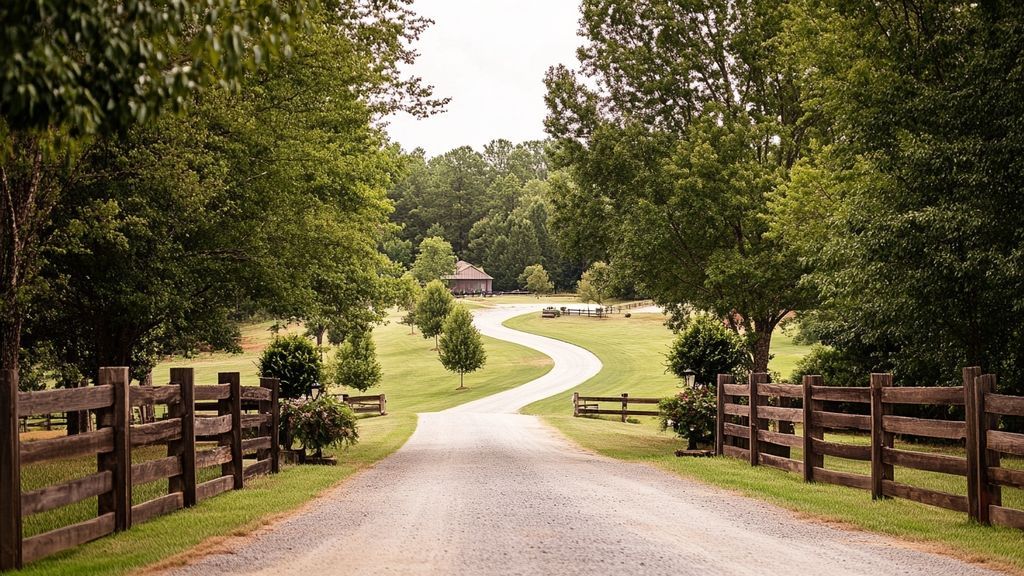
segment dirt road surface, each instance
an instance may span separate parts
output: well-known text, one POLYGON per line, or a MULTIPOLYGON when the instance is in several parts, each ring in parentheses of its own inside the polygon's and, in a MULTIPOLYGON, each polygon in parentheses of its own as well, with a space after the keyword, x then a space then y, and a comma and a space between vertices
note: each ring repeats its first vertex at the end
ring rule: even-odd
POLYGON ((501 328, 501 321, 525 310, 504 308, 480 312, 478 324, 484 333, 539 349, 555 359, 555 368, 547 375, 518 389, 443 412, 420 415, 418 428, 402 450, 326 494, 303 512, 249 537, 228 542, 225 551, 209 555, 174 572, 178 574, 259 574, 268 576, 345 574, 542 575, 790 575, 869 576, 994 574, 976 565, 909 548, 891 539, 802 520, 779 508, 691 482, 650 467, 608 459, 580 449, 534 417, 509 413, 531 401, 571 387, 601 369, 594 355, 565 344, 501 328))

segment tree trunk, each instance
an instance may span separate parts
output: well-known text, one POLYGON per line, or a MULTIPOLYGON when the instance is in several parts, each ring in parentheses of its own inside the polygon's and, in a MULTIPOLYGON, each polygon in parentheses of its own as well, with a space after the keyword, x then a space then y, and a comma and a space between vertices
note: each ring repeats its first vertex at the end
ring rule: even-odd
POLYGON ((458 389, 460 390, 465 388, 464 383, 464 373, 460 373, 460 385, 458 389))
POLYGON ((770 358, 770 349, 772 336, 776 323, 766 319, 763 319, 754 321, 754 328, 755 340, 753 344, 753 360, 752 371, 756 373, 759 372, 767 372, 770 358))
POLYGON ((8 133, 6 145, 10 145, 9 152, 0 152, 0 366, 17 370, 20 350, 23 318, 25 314, 24 287, 32 282, 41 262, 38 256, 43 228, 48 223, 57 194, 56 168, 63 164, 63 158, 45 159, 39 133, 13 131, 8 133))

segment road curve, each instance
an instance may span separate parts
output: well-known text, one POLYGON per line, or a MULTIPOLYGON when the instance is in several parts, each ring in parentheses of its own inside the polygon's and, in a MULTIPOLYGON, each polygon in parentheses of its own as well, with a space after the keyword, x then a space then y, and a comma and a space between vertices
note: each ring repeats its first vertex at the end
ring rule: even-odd
POLYGON ((496 330, 494 322, 517 311, 481 312, 480 329, 492 335, 536 348, 554 358, 555 368, 541 379, 522 386, 519 394, 502 393, 492 402, 480 401, 444 412, 421 414, 416 432, 398 452, 315 501, 304 511, 248 537, 227 542, 223 550, 174 571, 178 574, 264 574, 268 576, 345 574, 542 575, 686 575, 824 574, 839 576, 995 574, 976 565, 911 549, 891 539, 801 520, 783 509, 673 476, 650 466, 607 459, 576 447, 535 417, 508 413, 543 393, 567 389, 594 367, 555 373, 572 362, 590 362, 553 342, 506 329, 496 330))
POLYGON ((550 338, 522 332, 505 327, 502 323, 513 317, 532 311, 538 311, 543 308, 544 304, 503 306, 474 311, 474 324, 484 334, 491 337, 516 343, 542 352, 555 360, 554 366, 548 373, 523 385, 449 409, 445 412, 482 414, 491 413, 517 413, 522 407, 572 388, 588 380, 602 370, 602 363, 594 354, 578 346, 550 338))

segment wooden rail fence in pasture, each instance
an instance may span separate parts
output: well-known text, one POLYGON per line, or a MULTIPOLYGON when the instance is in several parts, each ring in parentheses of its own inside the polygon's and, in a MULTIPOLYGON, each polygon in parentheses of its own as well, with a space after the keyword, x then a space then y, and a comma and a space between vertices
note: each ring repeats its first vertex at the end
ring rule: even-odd
POLYGON ((650 306, 654 305, 653 300, 643 300, 619 305, 611 305, 602 307, 590 308, 574 308, 564 307, 559 309, 562 314, 568 316, 602 317, 613 314, 617 314, 626 312, 632 309, 650 306))
POLYGON ((382 416, 386 414, 386 398, 385 394, 361 396, 351 396, 344 393, 341 397, 343 402, 349 405, 355 413, 359 414, 366 413, 375 413, 382 416))
POLYGON ((873 498, 898 497, 961 512, 981 523, 1024 528, 1024 511, 1002 506, 1001 486, 1024 488, 1024 470, 1000 466, 1002 453, 1024 457, 1024 435, 999 430, 999 416, 1024 417, 1024 397, 994 394, 996 378, 975 367, 964 369, 962 387, 894 387, 891 374, 872 374, 867 387, 827 387, 820 376, 805 376, 801 385, 767 383, 767 374, 751 374, 747 384, 737 384, 731 375, 718 375, 716 454, 740 458, 754 465, 768 465, 801 475, 805 481, 831 483, 870 491, 873 498), (894 474, 898 467, 963 477, 966 481, 966 494, 955 494, 902 482, 894 474), (965 456, 959 456, 895 447, 896 436, 922 441, 963 442, 965 456), (934 419, 899 415, 901 406, 909 405, 939 407, 943 413, 963 414, 963 419, 934 419), (870 475, 826 468, 825 456, 869 463, 870 475), (869 434, 863 443, 826 441, 825 432, 843 430, 869 434), (790 450, 799 448, 802 458, 791 458, 790 450), (797 423, 802 427, 800 435, 795 433, 797 423))
POLYGON ((574 392, 573 397, 573 416, 598 415, 621 415, 621 421, 625 422, 628 416, 657 416, 661 413, 657 410, 632 410, 628 408, 630 404, 656 405, 660 402, 660 398, 645 398, 629 397, 627 392, 620 396, 602 397, 584 397, 574 392), (613 403, 618 404, 618 408, 601 408, 600 403, 613 403))
POLYGON ((4 426, 0 448, 0 570, 19 568, 24 564, 194 504, 227 490, 243 488, 244 479, 258 473, 277 472, 278 446, 276 439, 279 414, 277 379, 261 379, 261 387, 241 387, 238 373, 221 373, 218 385, 195 386, 192 368, 173 368, 168 386, 130 386, 127 367, 100 368, 97 386, 18 393, 17 371, 3 371, 0 399, 0 426, 4 426), (23 442, 19 436, 19 417, 56 413, 86 412, 95 415, 95 430, 70 436, 23 442), (23 467, 45 462, 96 455, 96 474, 25 492, 21 490, 23 467), (80 502, 90 498, 98 498, 96 517, 23 539, 22 518, 80 502), (167 493, 133 506, 133 487, 166 479, 167 493), (166 405, 165 417, 152 422, 132 425, 133 407, 166 405), (135 450, 150 446, 166 446, 166 456, 142 461, 132 455, 152 454, 135 450), (197 469, 220 465, 219 477, 197 485, 197 469), (197 442, 215 441, 213 448, 197 450, 197 442), (256 454, 255 462, 245 467, 244 454, 256 454), (216 414, 201 413, 212 409, 216 414))

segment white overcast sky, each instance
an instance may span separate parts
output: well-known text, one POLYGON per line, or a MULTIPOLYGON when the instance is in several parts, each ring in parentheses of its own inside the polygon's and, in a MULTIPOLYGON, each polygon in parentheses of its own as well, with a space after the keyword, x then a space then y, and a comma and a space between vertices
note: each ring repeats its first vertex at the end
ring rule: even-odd
POLYGON ((516 142, 545 138, 542 121, 545 115, 543 76, 548 67, 560 63, 576 68, 575 48, 581 43, 577 36, 579 8, 578 0, 416 0, 413 7, 418 13, 434 20, 435 24, 423 34, 416 46, 421 54, 411 72, 435 87, 435 95, 453 98, 444 113, 422 120, 403 114, 388 119, 388 134, 408 152, 420 146, 432 157, 459 146, 469 145, 479 150, 492 139, 503 138, 516 142))

